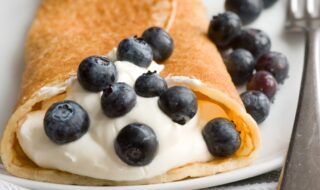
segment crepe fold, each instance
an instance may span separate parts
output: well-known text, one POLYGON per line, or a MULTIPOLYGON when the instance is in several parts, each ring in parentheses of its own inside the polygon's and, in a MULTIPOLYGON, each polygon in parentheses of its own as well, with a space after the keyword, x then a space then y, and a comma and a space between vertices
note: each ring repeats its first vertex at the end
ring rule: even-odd
POLYGON ((259 134, 256 123, 245 111, 235 87, 232 82, 230 77, 216 48, 206 37, 206 30, 209 23, 201 0, 77 0, 43 0, 38 10, 27 39, 25 61, 26 66, 21 89, 21 97, 14 112, 8 122, 1 143, 1 159, 7 171, 16 176, 33 180, 65 184, 92 185, 123 185, 160 183, 174 181, 192 177, 206 176, 235 169, 246 166, 251 163, 259 146, 259 134), (83 58, 92 55, 104 55, 114 47, 127 36, 139 35, 149 26, 159 26, 169 30, 175 42, 175 49, 171 58, 165 62, 165 68, 161 75, 166 77, 169 83, 184 85, 193 89, 200 98, 215 102, 227 111, 228 115, 235 123, 240 134, 242 142, 240 148, 232 157, 216 159, 205 163, 191 163, 171 170, 164 174, 148 179, 136 181, 115 181, 95 179, 52 169, 42 168, 33 163, 22 150, 17 138, 17 132, 21 123, 29 112, 41 109, 46 100, 51 99, 64 92, 69 84, 67 80, 75 76, 78 65, 83 58), (52 93, 48 88, 57 88, 56 93, 52 93))

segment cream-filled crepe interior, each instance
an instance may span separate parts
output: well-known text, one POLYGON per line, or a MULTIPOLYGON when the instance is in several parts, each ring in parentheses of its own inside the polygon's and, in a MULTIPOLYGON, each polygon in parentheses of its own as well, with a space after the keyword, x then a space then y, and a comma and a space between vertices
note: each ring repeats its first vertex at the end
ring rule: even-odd
MULTIPOLYGON (((214 159, 208 150, 201 132, 206 123, 212 119, 219 117, 229 118, 227 110, 198 92, 198 112, 191 120, 184 125, 177 124, 170 119, 166 114, 162 112, 158 106, 158 97, 148 98, 137 96, 137 104, 130 112, 121 117, 111 119, 105 116, 100 106, 101 92, 95 93, 83 89, 77 80, 73 80, 68 87, 66 93, 43 103, 40 109, 29 113, 26 118, 21 124, 18 133, 18 140, 23 150, 31 160, 41 167, 50 168, 99 179, 119 181, 126 181, 148 179, 165 173, 171 169, 195 162, 206 162, 214 159), (86 134, 76 141, 63 145, 57 145, 50 140, 45 133, 43 122, 44 116, 49 106, 54 102, 63 99, 68 100, 72 100, 80 104, 89 114, 91 123, 89 130, 86 134), (139 167, 130 166, 123 162, 117 155, 114 150, 114 142, 119 131, 127 125, 136 122, 142 123, 151 127, 156 133, 159 144, 159 148, 155 157, 149 165, 139 167)), ((148 71, 154 71, 161 72, 164 66, 153 62, 148 69, 142 68, 126 61, 115 61, 119 77, 117 82, 124 82, 133 87, 136 79, 141 75, 148 71)), ((109 59, 115 60, 115 50, 108 54, 109 59)), ((195 83, 200 82, 195 79, 185 79, 195 83)), ((56 89, 52 88, 53 94, 56 89)))

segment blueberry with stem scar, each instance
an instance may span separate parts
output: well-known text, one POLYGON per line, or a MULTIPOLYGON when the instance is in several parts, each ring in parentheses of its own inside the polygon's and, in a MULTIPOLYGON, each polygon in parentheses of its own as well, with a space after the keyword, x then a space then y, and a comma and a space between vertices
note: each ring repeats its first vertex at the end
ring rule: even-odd
POLYGON ((114 147, 116 153, 122 161, 131 166, 144 166, 150 163, 154 158, 157 152, 159 144, 155 132, 150 127, 144 124, 138 123, 133 123, 124 127, 119 133, 115 140, 114 147))
POLYGON ((120 61, 128 61, 133 63, 141 67, 148 68, 151 63, 153 59, 153 53, 152 49, 147 42, 146 42, 141 38, 134 36, 135 37, 130 37, 123 40, 119 43, 117 51, 117 59, 120 61))
POLYGON ((46 134, 50 140, 56 144, 60 145, 69 143, 77 140, 80 138, 88 131, 90 123, 90 119, 88 113, 80 105, 73 101, 66 100, 64 101, 55 103, 49 107, 45 115, 44 120, 44 129, 46 134))
POLYGON ((159 96, 164 92, 165 92, 167 88, 167 84, 165 80, 160 75, 155 72, 153 72, 147 71, 149 72, 145 73, 139 77, 138 78, 135 83, 134 87, 136 92, 139 96, 146 97, 154 97, 159 96))
POLYGON ((119 82, 121 83, 115 83, 110 85, 104 90, 102 95, 101 98, 101 107, 104 113, 107 117, 113 118, 122 116, 126 114, 131 111, 136 104, 136 95, 134 89, 130 86, 125 83, 119 82))
POLYGON ((98 92, 103 90, 106 86, 115 82, 116 82, 118 76, 116 67, 115 66, 111 61, 106 58, 98 56, 92 56, 85 59, 80 63, 77 74, 78 80, 81 86, 85 89, 89 91, 98 92))

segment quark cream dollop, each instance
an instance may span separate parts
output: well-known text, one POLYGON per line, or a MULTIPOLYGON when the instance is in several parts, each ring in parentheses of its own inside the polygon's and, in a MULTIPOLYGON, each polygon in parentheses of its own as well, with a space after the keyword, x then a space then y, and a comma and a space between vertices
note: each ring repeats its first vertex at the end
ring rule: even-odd
MULTIPOLYGON (((79 139, 68 144, 62 145, 55 144, 46 136, 43 124, 43 120, 46 110, 42 110, 29 113, 18 132, 18 136, 19 142, 23 150, 31 160, 41 167, 56 169, 80 175, 101 179, 120 181, 140 180, 149 178, 163 174, 171 169, 193 162, 204 162, 213 159, 209 152, 203 139, 199 125, 203 125, 209 120, 203 121, 199 115, 206 115, 200 112, 208 112, 210 106, 208 102, 204 103, 199 102, 198 113, 186 125, 180 125, 174 122, 159 109, 157 102, 159 97, 149 98, 144 98, 137 95, 137 104, 130 112, 121 117, 111 119, 104 115, 100 105, 100 101, 101 93, 94 93, 84 90, 75 79, 67 91, 66 100, 72 100, 78 103, 88 112, 91 121, 89 131, 79 139), (129 166, 120 159, 115 152, 114 147, 114 140, 121 129, 127 125, 135 122, 144 123, 152 128, 156 134, 159 144, 159 148, 155 157, 150 164, 142 167, 129 166)), ((155 70, 160 71, 162 67, 153 62, 148 69, 139 67, 129 62, 121 61, 116 61, 115 64, 117 68, 119 77, 117 82, 124 82, 132 86, 138 77, 149 70, 153 71, 155 70)), ((108 55, 112 60, 112 55, 108 55)))

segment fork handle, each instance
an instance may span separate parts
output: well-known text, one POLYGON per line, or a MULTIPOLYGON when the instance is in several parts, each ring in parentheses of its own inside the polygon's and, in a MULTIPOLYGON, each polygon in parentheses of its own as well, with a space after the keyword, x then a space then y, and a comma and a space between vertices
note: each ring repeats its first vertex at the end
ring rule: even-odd
POLYGON ((320 109, 320 89, 319 85, 320 79, 319 58, 318 56, 320 52, 319 43, 319 31, 314 29, 306 31, 307 40, 306 41, 305 60, 298 105, 293 130, 285 164, 280 178, 280 182, 278 188, 282 190, 313 190, 320 189, 320 109))

